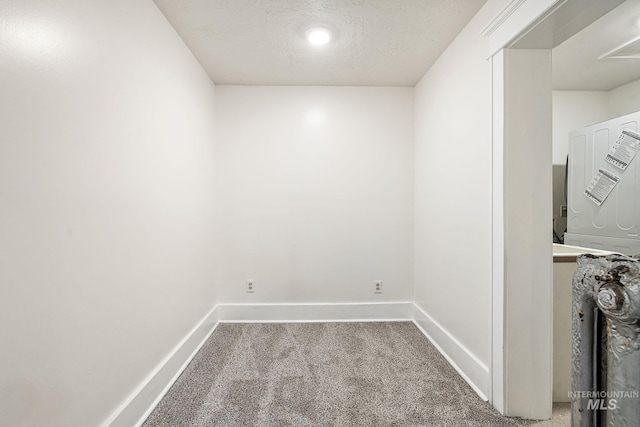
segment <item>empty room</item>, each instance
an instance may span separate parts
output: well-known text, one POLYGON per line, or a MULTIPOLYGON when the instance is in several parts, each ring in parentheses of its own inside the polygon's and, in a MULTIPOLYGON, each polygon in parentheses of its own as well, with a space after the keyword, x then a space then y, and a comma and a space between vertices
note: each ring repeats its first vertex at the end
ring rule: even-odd
MULTIPOLYGON (((576 35, 612 12, 629 17, 629 37, 640 37, 639 0, 0 0, 0 425, 11 427, 115 426, 384 426, 399 425, 478 426, 571 425, 567 400, 554 404, 554 259, 551 243, 558 219, 554 199, 557 140, 576 128, 593 124, 569 122, 584 96, 556 85, 556 75, 582 72, 580 67, 562 69, 551 59, 576 35), (566 118, 560 135, 557 111, 566 118)), ((627 75, 624 92, 630 111, 640 111, 640 76, 627 75)), ((623 66, 639 69, 637 57, 623 66)))

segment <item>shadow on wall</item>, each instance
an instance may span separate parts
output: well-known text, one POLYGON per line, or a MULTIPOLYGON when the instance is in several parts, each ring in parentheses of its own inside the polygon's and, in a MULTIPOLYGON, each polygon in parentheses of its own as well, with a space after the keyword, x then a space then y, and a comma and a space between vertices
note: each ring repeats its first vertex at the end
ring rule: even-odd
POLYGON ((556 243, 563 243, 564 235, 567 228, 566 207, 563 214, 563 206, 567 205, 565 186, 566 165, 553 165, 553 175, 552 179, 553 185, 553 228, 554 232, 553 241, 556 243))

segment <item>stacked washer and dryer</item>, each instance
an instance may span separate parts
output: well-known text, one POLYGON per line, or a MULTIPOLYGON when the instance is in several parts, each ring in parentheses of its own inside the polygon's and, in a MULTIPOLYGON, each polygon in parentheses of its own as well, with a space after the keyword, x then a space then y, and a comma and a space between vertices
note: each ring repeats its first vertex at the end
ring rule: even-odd
POLYGON ((640 111, 576 130, 569 134, 569 145, 567 195, 567 231, 564 236, 564 244, 613 251, 629 255, 640 254, 640 155, 634 155, 640 147, 640 111))

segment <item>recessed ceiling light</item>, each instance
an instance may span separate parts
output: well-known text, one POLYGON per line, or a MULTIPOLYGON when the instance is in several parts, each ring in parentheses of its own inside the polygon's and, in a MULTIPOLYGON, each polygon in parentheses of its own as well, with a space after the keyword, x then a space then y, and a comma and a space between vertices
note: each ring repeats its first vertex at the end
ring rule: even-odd
POLYGON ((318 45, 323 45, 328 43, 331 39, 331 32, 327 28, 319 27, 315 27, 307 30, 305 34, 307 39, 311 44, 318 45))

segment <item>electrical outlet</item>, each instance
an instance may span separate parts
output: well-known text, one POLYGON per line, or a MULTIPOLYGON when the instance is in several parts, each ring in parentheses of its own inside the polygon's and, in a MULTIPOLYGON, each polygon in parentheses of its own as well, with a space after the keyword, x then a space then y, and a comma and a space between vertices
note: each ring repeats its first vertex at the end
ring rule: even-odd
POLYGON ((377 280, 375 281, 374 282, 374 293, 377 294, 381 294, 382 292, 382 280, 377 280))
POLYGON ((250 280, 252 279, 246 281, 246 292, 249 293, 254 293, 254 284, 255 286, 254 280, 250 280))

